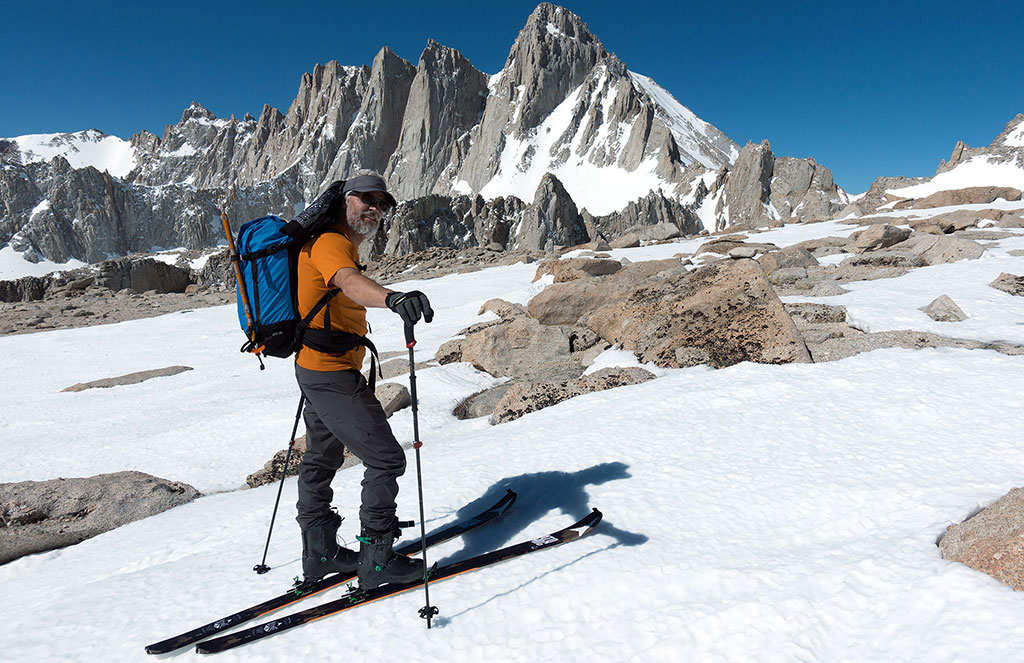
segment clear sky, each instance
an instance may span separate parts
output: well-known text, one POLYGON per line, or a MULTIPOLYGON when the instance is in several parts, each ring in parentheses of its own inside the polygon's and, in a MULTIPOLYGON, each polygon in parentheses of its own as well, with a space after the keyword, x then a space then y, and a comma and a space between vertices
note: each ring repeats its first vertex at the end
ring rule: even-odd
MULTIPOLYGON (((593 33, 633 71, 650 76, 701 117, 741 144, 768 139, 776 156, 813 157, 833 170, 837 182, 852 193, 863 192, 878 175, 930 176, 959 139, 973 146, 987 145, 1017 113, 1024 113, 1024 2, 899 2, 726 2, 634 2, 560 2, 583 18, 593 33)), ((301 74, 330 59, 348 65, 369 64, 384 44, 414 64, 429 38, 461 51, 476 67, 491 75, 501 69, 514 39, 537 2, 320 2, 217 1, 129 2, 83 0, 35 3, 0 0, 0 137, 96 129, 126 138, 143 129, 160 135, 194 99, 221 117, 259 114, 265 102, 285 112, 296 93, 301 74)))

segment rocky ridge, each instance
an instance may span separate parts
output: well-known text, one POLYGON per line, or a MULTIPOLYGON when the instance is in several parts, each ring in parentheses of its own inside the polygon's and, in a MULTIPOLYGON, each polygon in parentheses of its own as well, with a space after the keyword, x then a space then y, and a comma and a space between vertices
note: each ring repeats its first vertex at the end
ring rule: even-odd
MULTIPOLYGON (((13 140, 0 143, 0 239, 29 260, 101 262, 111 256, 146 253, 161 247, 208 248, 220 241, 219 210, 225 210, 234 224, 272 212, 290 219, 330 182, 363 167, 384 172, 406 205, 383 225, 372 255, 397 255, 436 246, 535 250, 602 238, 609 241, 635 228, 670 223, 685 234, 700 231, 701 221, 693 210, 709 192, 703 181, 730 187, 714 193, 724 212, 717 224, 729 225, 728 211, 744 207, 731 199, 750 190, 746 170, 733 168, 739 148, 711 125, 699 119, 649 79, 629 71, 572 12, 544 2, 535 9, 513 45, 503 71, 488 78, 457 51, 430 40, 415 66, 383 47, 370 66, 319 65, 301 78, 297 95, 285 114, 267 105, 258 117, 221 119, 195 102, 160 136, 141 131, 130 140, 136 166, 121 178, 91 167, 74 168, 63 156, 40 162, 20 153, 13 140), (657 174, 650 191, 623 192, 620 212, 586 210, 579 183, 562 180, 582 166, 628 173, 649 167, 657 174), (526 170, 535 173, 526 190, 532 191, 532 204, 501 190, 526 170), (559 133, 542 150, 536 136, 552 129, 559 133), (557 111, 571 119, 566 124, 550 124, 557 111)), ((802 160, 802 166, 779 166, 779 172, 799 171, 796 184, 777 184, 776 208, 819 197, 837 205, 830 175, 802 160)), ((817 208, 806 202, 795 219, 811 218, 817 208)))

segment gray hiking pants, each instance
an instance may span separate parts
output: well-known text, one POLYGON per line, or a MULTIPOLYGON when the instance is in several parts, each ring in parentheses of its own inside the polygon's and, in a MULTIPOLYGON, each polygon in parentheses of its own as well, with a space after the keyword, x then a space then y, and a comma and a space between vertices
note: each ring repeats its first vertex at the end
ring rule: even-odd
POLYGON ((397 524, 396 514, 397 478, 405 473, 406 463, 405 453, 392 433, 383 409, 361 374, 355 370, 335 371, 313 371, 295 365, 296 379, 306 400, 303 416, 306 428, 306 451, 299 467, 297 520, 303 530, 331 522, 332 481, 343 460, 343 451, 346 447, 363 462, 364 468, 359 516, 363 529, 378 532, 392 532, 397 524))

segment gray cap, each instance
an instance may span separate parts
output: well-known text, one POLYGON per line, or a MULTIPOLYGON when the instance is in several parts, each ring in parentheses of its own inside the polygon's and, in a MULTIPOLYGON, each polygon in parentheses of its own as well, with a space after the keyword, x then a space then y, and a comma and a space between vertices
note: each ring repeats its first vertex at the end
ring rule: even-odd
POLYGON ((384 194, 389 202, 393 207, 397 205, 396 199, 388 192, 385 180, 377 174, 367 174, 354 177, 346 181, 344 187, 344 192, 346 196, 349 192, 380 192, 384 194))

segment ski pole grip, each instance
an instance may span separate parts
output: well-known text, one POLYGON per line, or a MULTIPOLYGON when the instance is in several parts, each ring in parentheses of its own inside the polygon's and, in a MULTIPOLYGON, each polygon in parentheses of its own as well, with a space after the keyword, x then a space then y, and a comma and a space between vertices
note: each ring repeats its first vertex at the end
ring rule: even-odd
POLYGON ((404 329, 406 344, 406 348, 412 348, 416 344, 416 340, 414 336, 414 329, 413 325, 409 324, 405 324, 404 329))

